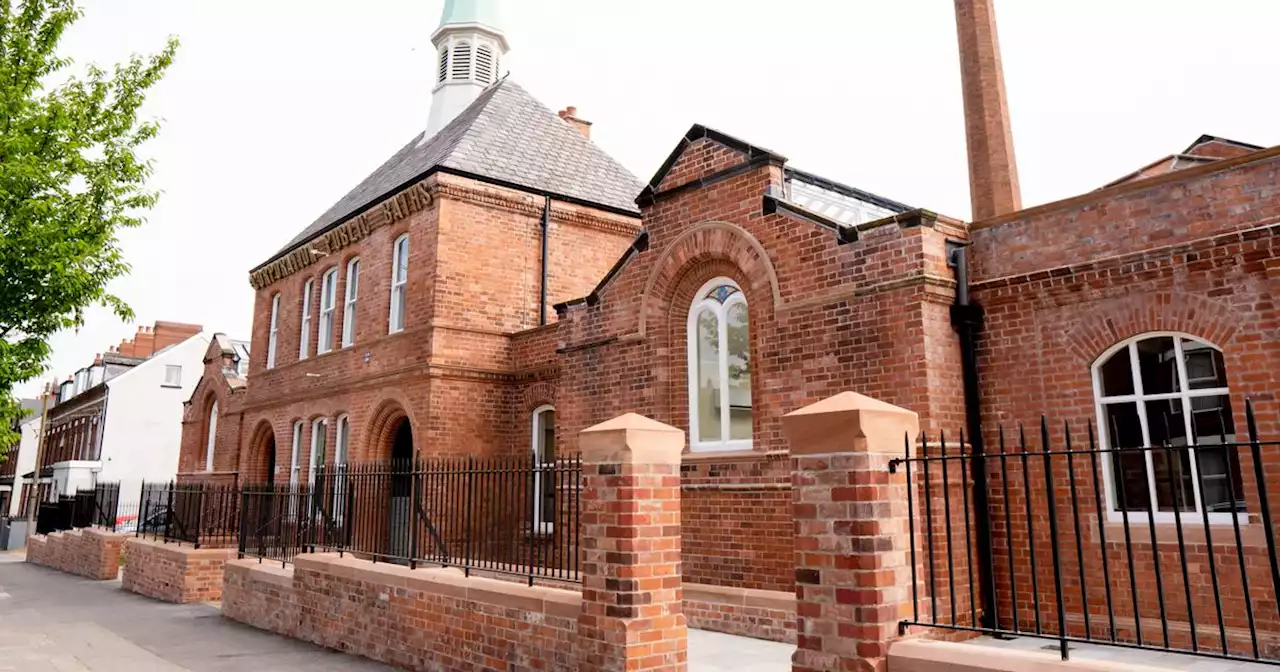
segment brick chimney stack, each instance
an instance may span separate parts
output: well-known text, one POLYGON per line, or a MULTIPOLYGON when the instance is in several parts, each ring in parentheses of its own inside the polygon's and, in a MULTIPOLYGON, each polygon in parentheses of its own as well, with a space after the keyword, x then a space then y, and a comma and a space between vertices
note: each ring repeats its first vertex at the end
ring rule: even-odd
POLYGON ((979 221, 1019 210, 1022 206, 1003 74, 995 21, 994 0, 954 0, 959 43, 973 220, 979 221))
POLYGON ((559 117, 572 125, 585 137, 589 139, 591 135, 591 130, 592 122, 587 121, 577 117, 578 109, 574 106, 569 106, 557 113, 559 117))

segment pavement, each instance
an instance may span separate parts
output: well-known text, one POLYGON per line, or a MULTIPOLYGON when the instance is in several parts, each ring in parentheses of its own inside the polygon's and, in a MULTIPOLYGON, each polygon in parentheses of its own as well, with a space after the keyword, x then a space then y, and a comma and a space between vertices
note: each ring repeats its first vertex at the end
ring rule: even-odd
MULTIPOLYGON (((256 672, 326 672, 392 670, 388 666, 262 631, 222 618, 218 607, 209 604, 171 605, 121 590, 119 581, 92 581, 23 562, 22 553, 0 553, 0 672, 211 672, 252 670, 256 672)), ((693 630, 689 631, 690 669, 699 672, 781 672, 790 669, 791 646, 720 634, 693 630)))

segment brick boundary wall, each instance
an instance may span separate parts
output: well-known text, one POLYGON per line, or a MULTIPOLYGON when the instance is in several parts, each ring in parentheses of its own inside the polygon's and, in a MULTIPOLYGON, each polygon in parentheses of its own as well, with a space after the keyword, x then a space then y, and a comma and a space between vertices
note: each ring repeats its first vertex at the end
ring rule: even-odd
POLYGON ((122 577, 123 588, 138 594, 168 602, 180 604, 220 600, 222 596, 225 564, 236 557, 235 549, 196 549, 192 547, 167 544, 144 538, 131 538, 124 544, 125 566, 122 577))
POLYGON ((739 588, 714 585, 683 583, 683 610, 690 628, 705 630, 791 644, 796 644, 796 602, 794 593, 739 588))
POLYGON ((577 622, 583 603, 579 592, 477 577, 466 578, 458 569, 418 569, 327 554, 298 556, 292 569, 248 559, 228 562, 222 615, 240 622, 405 669, 577 671, 577 622))
POLYGON ((93 529, 84 529, 53 533, 48 535, 34 535, 28 539, 26 561, 95 580, 113 580, 118 576, 121 552, 126 537, 116 533, 93 529))

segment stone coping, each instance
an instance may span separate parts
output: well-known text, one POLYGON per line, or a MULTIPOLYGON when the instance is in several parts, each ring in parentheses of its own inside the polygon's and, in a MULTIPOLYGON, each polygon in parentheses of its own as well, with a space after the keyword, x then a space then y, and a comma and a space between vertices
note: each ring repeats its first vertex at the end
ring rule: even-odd
POLYGON ((198 559, 205 558, 225 559, 229 553, 232 557, 238 552, 233 548, 195 548, 189 545, 180 545, 176 543, 166 543, 162 541, 146 537, 130 537, 126 540, 126 544, 135 544, 166 552, 175 555, 181 555, 198 559))
POLYGON ((284 588, 291 588, 294 574, 293 567, 285 567, 275 563, 261 562, 256 559, 238 559, 227 562, 225 572, 240 571, 249 572, 251 580, 258 582, 272 584, 284 588))
POLYGON ((773 609, 781 611, 796 612, 796 599, 794 593, 788 592, 751 589, 685 582, 683 586, 683 599, 740 606, 773 609))
POLYGON ((461 570, 453 568, 426 568, 412 569, 399 565, 361 560, 345 555, 341 557, 335 554, 305 554, 294 558, 295 571, 310 571, 379 584, 451 596, 456 598, 575 619, 580 615, 582 607, 582 596, 580 592, 539 586, 529 586, 511 582, 479 577, 466 577, 461 570))
POLYGON ((926 640, 905 640, 891 644, 888 660, 890 669, 894 672, 1126 672, 1168 672, 1168 668, 1141 666, 1129 662, 1094 660, 1061 660, 1058 653, 1044 653, 1012 650, 971 644, 926 640))

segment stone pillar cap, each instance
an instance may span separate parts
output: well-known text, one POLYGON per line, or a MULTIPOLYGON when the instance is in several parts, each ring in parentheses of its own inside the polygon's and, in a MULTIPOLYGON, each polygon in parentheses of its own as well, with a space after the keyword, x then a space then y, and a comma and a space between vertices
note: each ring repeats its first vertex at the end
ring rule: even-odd
POLYGON ((679 463, 684 445, 684 432, 679 429, 634 413, 628 413, 585 429, 580 434, 580 447, 584 461, 588 463, 613 462, 642 463, 679 463))
POLYGON ((919 432, 918 416, 915 412, 851 391, 846 391, 791 412, 783 417, 783 424, 790 443, 790 452, 794 455, 863 452, 894 453, 905 454, 919 432))

